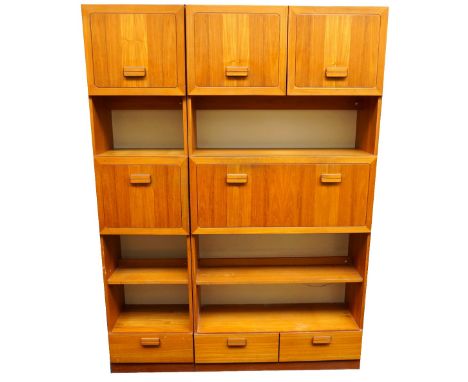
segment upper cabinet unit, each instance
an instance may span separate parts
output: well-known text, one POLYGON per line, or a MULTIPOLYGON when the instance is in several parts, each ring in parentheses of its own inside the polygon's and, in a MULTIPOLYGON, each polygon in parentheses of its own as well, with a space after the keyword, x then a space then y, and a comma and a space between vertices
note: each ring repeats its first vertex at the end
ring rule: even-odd
POLYGON ((223 6, 186 6, 188 95, 286 95, 287 16, 289 7, 223 6))
POLYGON ((314 95, 318 94, 343 95, 382 95, 383 77, 386 37, 387 8, 366 7, 289 7, 288 76, 288 95, 314 95))
POLYGON ((184 34, 184 6, 117 6, 87 5, 83 8, 83 16, 89 95, 185 95, 185 57, 184 34))

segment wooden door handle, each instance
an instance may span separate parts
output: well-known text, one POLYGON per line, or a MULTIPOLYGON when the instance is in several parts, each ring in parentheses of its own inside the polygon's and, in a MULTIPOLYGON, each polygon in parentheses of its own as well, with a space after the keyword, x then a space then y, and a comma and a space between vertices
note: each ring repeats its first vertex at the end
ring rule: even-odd
POLYGON ((342 175, 340 174, 321 174, 320 179, 321 183, 341 183, 342 179, 342 175))
POLYGON ((328 345, 331 343, 332 339, 332 337, 330 336, 314 336, 312 339, 312 345, 328 345))
POLYGON ((161 343, 160 340, 160 338, 156 337, 154 338, 141 338, 140 342, 142 347, 159 347, 161 343))
POLYGON ((344 66, 330 66, 326 68, 325 73, 327 78, 346 78, 348 75, 348 67, 344 66))
POLYGON ((126 77, 144 77, 146 74, 146 68, 143 66, 124 66, 123 71, 123 75, 126 77))
POLYGON ((227 346, 230 347, 243 347, 247 346, 247 339, 243 338, 228 338, 227 341, 227 346))
POLYGON ((130 177, 130 183, 133 184, 150 184, 151 182, 151 175, 149 174, 131 174, 130 177))
POLYGON ((248 75, 249 68, 246 66, 226 66, 225 69, 225 75, 228 77, 247 77, 248 75))
POLYGON ((226 177, 226 183, 231 184, 243 184, 247 183, 248 179, 248 175, 246 174, 227 174, 226 177))

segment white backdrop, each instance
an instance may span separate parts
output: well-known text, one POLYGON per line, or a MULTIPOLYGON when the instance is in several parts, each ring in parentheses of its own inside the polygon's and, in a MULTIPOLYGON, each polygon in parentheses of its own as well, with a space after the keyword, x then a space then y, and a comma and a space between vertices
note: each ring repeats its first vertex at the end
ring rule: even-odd
MULTIPOLYGON (((108 381, 173 381, 185 378, 195 381, 236 381, 240 379, 262 381, 388 381, 435 378, 450 381, 468 381, 467 362, 468 289, 467 282, 468 255, 466 233, 468 227, 467 150, 467 58, 466 1, 334 1, 332 5, 390 5, 390 12, 383 110, 362 362, 360 371, 323 371, 113 375, 109 374, 103 290, 101 279, 100 256, 81 20, 79 1, 57 1, 11 1, 3 3, 0 25, 1 52, 0 155, 0 257, 0 379, 4 381, 108 381)), ((292 1, 288 4, 325 5, 326 1, 292 1)), ((264 4, 281 3, 270 0, 264 4)))

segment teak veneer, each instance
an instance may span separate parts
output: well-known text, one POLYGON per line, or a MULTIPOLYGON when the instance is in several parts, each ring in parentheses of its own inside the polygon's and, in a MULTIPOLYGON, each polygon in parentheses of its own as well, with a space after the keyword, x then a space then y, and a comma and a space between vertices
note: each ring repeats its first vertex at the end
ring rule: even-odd
POLYGON ((352 7, 169 5, 82 5, 82 13, 96 185, 111 368, 112 372, 325 369, 359 368, 360 361, 382 99, 388 9, 384 7, 352 7))

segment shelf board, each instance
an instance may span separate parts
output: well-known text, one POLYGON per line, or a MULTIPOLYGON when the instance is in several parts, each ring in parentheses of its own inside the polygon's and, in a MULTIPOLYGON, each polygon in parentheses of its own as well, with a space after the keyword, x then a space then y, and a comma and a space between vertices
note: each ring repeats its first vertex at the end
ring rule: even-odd
POLYGON ((285 234, 332 233, 370 233, 370 228, 365 226, 338 226, 334 227, 218 227, 214 228, 202 227, 192 228, 192 233, 198 235, 203 235, 234 234, 285 234))
POLYGON ((190 318, 188 305, 126 305, 118 317, 112 331, 114 333, 150 332, 175 332, 179 333, 192 332, 192 326, 190 318))
POLYGON ((100 230, 100 235, 161 235, 165 236, 170 235, 181 235, 185 236, 189 234, 184 228, 109 228, 105 227, 100 230))
POLYGON ((185 157, 184 149, 115 149, 113 150, 109 150, 94 156, 99 157, 167 157, 165 156, 174 157, 185 157))
POLYGON ((198 326, 198 333, 221 333, 232 332, 236 333, 247 332, 294 332, 340 330, 360 330, 353 317, 344 304, 275 304, 271 305, 209 305, 201 307, 198 326))
POLYGON ((219 267, 208 267, 198 269, 196 281, 198 285, 249 284, 291 284, 324 283, 343 283, 362 282, 362 278, 358 271, 352 266, 348 265, 319 265, 315 266, 241 266, 219 267))
POLYGON ((323 163, 327 162, 348 163, 371 163, 376 160, 376 156, 365 151, 357 149, 195 149, 191 156, 196 162, 200 162, 222 158, 226 160, 234 159, 239 160, 263 160, 271 163, 275 161, 301 163, 323 163))
POLYGON ((114 285, 131 284, 137 285, 152 284, 183 285, 188 284, 188 275, 187 268, 179 267, 119 267, 112 273, 108 279, 108 284, 114 285))

